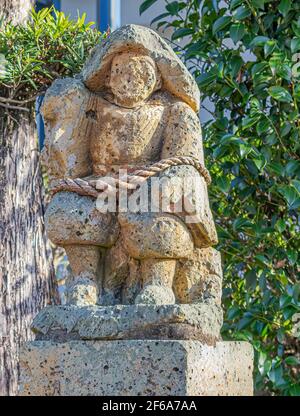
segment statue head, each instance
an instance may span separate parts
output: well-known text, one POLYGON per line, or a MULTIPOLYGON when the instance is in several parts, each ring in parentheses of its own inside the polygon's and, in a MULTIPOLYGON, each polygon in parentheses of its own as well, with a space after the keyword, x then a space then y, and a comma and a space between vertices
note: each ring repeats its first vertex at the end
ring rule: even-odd
POLYGON ((159 88, 170 93, 177 98, 185 102, 195 111, 199 111, 200 99, 200 94, 197 84, 187 69, 176 54, 162 38, 155 32, 148 28, 136 25, 127 25, 116 30, 94 48, 81 73, 82 80, 87 88, 95 93, 103 91, 108 87, 111 91, 117 104, 130 107, 137 106, 147 98, 154 91, 159 88))
POLYGON ((137 106, 148 98, 155 90, 159 89, 161 85, 159 72, 153 59, 149 56, 142 54, 137 51, 127 51, 118 54, 113 57, 109 76, 107 77, 106 84, 113 95, 114 102, 119 105, 130 108, 137 106))

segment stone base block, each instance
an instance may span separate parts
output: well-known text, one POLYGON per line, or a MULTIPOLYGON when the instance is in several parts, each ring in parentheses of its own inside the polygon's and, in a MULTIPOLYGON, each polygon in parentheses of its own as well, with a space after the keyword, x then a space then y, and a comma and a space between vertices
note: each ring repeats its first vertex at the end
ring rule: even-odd
POLYGON ((174 340, 150 340, 76 341, 58 343, 50 341, 35 341, 25 344, 20 354, 20 366, 21 372, 19 388, 19 396, 76 396, 104 396, 108 395, 117 396, 137 395, 150 396, 166 396, 170 395, 179 396, 249 396, 253 394, 252 370, 253 366, 253 353, 251 345, 245 342, 217 342, 216 346, 205 345, 198 341, 174 340))
POLYGON ((92 306, 83 307, 73 306, 50 306, 43 309, 35 318, 32 325, 32 329, 36 335, 36 340, 63 342, 74 340, 90 340, 153 339, 197 340, 206 344, 213 345, 220 340, 220 331, 222 324, 222 309, 217 305, 203 302, 195 304, 149 305, 140 304, 136 305, 92 306))

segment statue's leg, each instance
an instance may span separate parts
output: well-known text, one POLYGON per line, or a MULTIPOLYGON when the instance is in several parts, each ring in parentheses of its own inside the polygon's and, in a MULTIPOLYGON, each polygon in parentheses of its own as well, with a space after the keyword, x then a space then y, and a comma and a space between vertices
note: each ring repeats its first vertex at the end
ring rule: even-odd
POLYGON ((135 304, 175 304, 175 297, 172 288, 176 264, 176 260, 172 259, 146 259, 141 261, 141 268, 142 290, 135 299, 135 304))
POLYGON ((124 213, 119 215, 119 221, 121 225, 123 239, 125 247, 131 257, 140 261, 141 265, 141 290, 135 299, 135 303, 154 304, 170 304, 175 303, 175 298, 172 287, 177 259, 188 258, 192 253, 194 246, 192 237, 189 231, 183 222, 178 218, 173 215, 168 214, 138 213, 124 213))
POLYGON ((116 217, 112 214, 105 214, 98 211, 96 207, 96 202, 94 198, 80 196, 75 193, 67 192, 62 192, 54 195, 47 209, 45 217, 46 228, 48 236, 52 242, 65 248, 69 261, 72 273, 72 278, 68 286, 66 296, 68 304, 85 305, 96 304, 99 293, 102 287, 102 275, 103 251, 114 244, 119 234, 119 226, 116 217))
POLYGON ((91 245, 66 245, 65 249, 74 278, 69 283, 67 289, 67 304, 85 305, 86 304, 96 304, 101 289, 98 284, 99 277, 101 273, 102 260, 103 252, 99 246, 91 245))

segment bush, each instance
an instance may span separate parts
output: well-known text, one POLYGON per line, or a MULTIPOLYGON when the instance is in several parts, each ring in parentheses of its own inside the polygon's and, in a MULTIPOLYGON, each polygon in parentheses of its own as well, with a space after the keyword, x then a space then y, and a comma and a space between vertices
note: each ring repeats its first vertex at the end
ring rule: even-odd
MULTIPOLYGON (((171 27, 173 43, 184 37, 185 43, 182 48, 175 47, 196 78, 204 101, 208 98, 213 105, 212 119, 204 124, 204 144, 206 152, 206 161, 213 178, 213 184, 210 188, 210 197, 219 235, 219 245, 224 261, 224 286, 223 299, 225 311, 224 338, 250 341, 255 349, 255 390, 264 394, 300 395, 299 354, 299 343, 296 339, 293 319, 300 310, 299 296, 300 288, 299 280, 300 202, 300 116, 299 112, 300 100, 300 58, 300 3, 296 1, 242 0, 192 0, 188 1, 166 1, 165 12, 152 21, 162 30, 171 27)), ((142 3, 140 12, 147 10, 157 0, 147 0, 142 3)))
POLYGON ((53 80, 62 76, 72 76, 79 72, 90 50, 98 43, 101 36, 99 31, 91 27, 93 23, 85 23, 85 13, 75 21, 71 20, 62 13, 50 8, 45 8, 38 12, 32 11, 29 21, 23 25, 14 25, 9 22, 2 21, 0 25, 0 88, 1 102, 15 104, 14 100, 21 101, 27 100, 46 90, 53 80))

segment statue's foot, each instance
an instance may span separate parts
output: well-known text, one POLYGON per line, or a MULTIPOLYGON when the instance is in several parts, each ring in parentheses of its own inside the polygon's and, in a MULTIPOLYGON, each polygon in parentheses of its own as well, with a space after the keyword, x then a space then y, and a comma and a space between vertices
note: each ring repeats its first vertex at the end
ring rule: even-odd
POLYGON ((94 305, 97 303, 98 293, 97 285, 94 281, 87 277, 80 277, 76 279, 68 286, 66 296, 67 304, 70 305, 83 306, 94 305))
POLYGON ((158 305, 175 304, 175 297, 172 289, 168 287, 158 285, 154 285, 148 284, 150 285, 145 286, 136 298, 135 300, 135 304, 149 304, 153 305, 154 304, 158 305))

